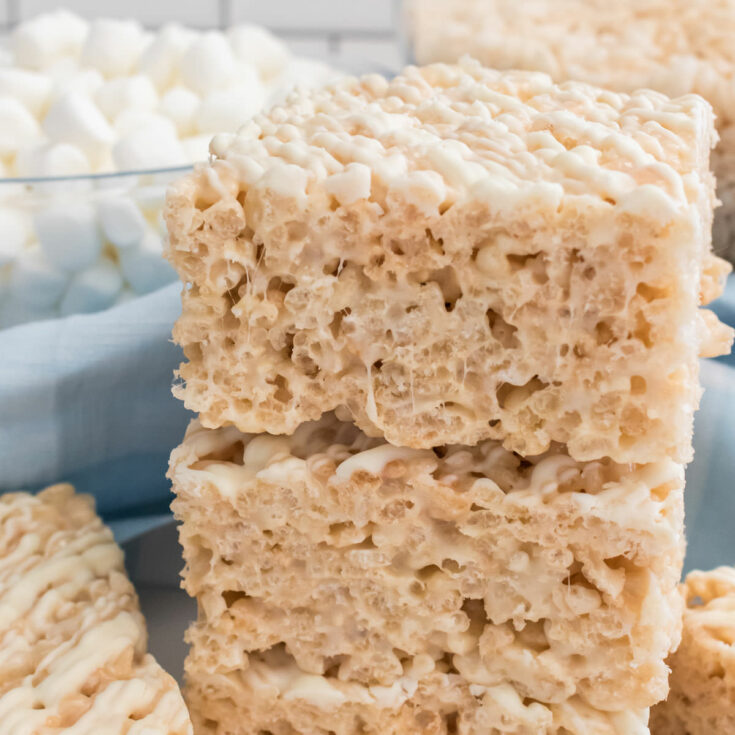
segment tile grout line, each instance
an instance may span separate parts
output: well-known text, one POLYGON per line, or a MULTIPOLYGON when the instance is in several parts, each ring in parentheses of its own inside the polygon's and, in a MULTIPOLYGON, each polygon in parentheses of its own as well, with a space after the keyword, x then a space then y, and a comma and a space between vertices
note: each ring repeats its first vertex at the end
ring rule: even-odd
MULTIPOLYGON (((3 20, 0 12, 0 30, 10 31, 15 26, 23 20, 22 5, 21 0, 0 0, 0 11, 3 4, 5 9, 5 16, 3 20)), ((217 0, 213 3, 211 19, 208 25, 215 28, 224 29, 228 27, 231 23, 233 14, 232 9, 232 0, 217 0)), ((70 10, 74 11, 73 3, 68 3, 70 10)), ((155 28, 162 24, 156 23, 151 27, 155 28)))
POLYGON ((20 20, 20 13, 19 0, 5 0, 6 10, 6 21, 5 25, 7 29, 12 29, 20 20))
POLYGON ((218 26, 222 31, 232 25, 232 19, 233 15, 232 10, 232 0, 218 0, 218 6, 217 10, 218 14, 218 26))
POLYGON ((398 50, 402 65, 409 63, 414 63, 412 45, 410 40, 408 24, 407 7, 403 0, 393 0, 392 5, 392 14, 394 41, 398 50))

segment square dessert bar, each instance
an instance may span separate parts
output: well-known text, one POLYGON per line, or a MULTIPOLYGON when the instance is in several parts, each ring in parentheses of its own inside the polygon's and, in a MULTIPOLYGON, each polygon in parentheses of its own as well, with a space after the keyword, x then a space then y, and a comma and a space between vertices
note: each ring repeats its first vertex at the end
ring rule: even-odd
POLYGON ((122 553, 111 533, 95 514, 92 499, 75 493, 70 485, 55 485, 34 496, 24 493, 0 495, 0 735, 38 735, 64 732, 70 735, 192 735, 192 726, 177 683, 146 652, 147 635, 135 592, 125 573, 122 553))
POLYGON ((717 178, 717 193, 723 204, 715 216, 714 241, 716 251, 735 260, 735 101, 731 90, 735 77, 735 56, 731 42, 735 29, 735 4, 729 0, 697 2, 682 0, 524 0, 522 13, 516 0, 412 0, 409 13, 414 52, 419 63, 453 62, 467 54, 494 68, 535 70, 547 73, 556 81, 579 80, 625 93, 648 87, 672 96, 698 92, 714 106, 721 142, 712 155, 712 166, 717 178))
POLYGON ((233 423, 243 432, 287 433, 330 410, 396 445, 423 448, 449 443, 472 445, 491 437, 525 456, 545 452, 552 442, 565 443, 572 457, 582 461, 608 456, 619 462, 690 459, 692 418, 699 396, 697 357, 727 351, 731 333, 700 305, 718 296, 726 267, 709 252, 714 183, 707 163, 715 136, 710 105, 695 95, 672 99, 651 91, 620 95, 579 83, 554 84, 544 73, 501 73, 467 62, 407 69, 391 82, 374 75, 296 97, 247 124, 238 135, 216 138, 212 149, 218 158, 173 186, 168 197, 169 256, 184 282, 183 312, 173 331, 186 356, 177 393, 209 428, 233 423))
POLYGON ((726 735, 735 732, 735 568, 721 567, 710 571, 695 571, 690 573, 682 586, 686 602, 681 645, 669 660, 672 671, 668 699, 655 707, 651 714, 651 732, 655 735, 726 735))
POLYGON ((234 426, 210 430, 193 421, 181 446, 172 453, 170 472, 185 559, 184 588, 198 600, 199 616, 188 632, 187 693, 195 722, 211 733, 335 734, 405 732, 474 733, 644 733, 648 707, 666 696, 668 669, 663 661, 679 642, 682 601, 677 590, 683 552, 683 468, 669 459, 631 467, 607 459, 580 464, 556 444, 541 456, 523 459, 490 439, 470 448, 454 445, 435 450, 397 448, 329 415, 301 427, 291 437, 241 434, 234 426))
POLYGON ((205 672, 189 663, 189 671, 196 672, 196 684, 189 687, 186 694, 198 735, 355 735, 587 735, 648 735, 649 710, 610 712, 597 710, 577 697, 547 706, 522 697, 509 685, 484 687, 468 685, 441 665, 434 672, 420 678, 414 667, 408 667, 400 685, 390 688, 372 687, 366 697, 364 688, 325 677, 304 675, 280 649, 249 657, 249 670, 243 675, 205 672))

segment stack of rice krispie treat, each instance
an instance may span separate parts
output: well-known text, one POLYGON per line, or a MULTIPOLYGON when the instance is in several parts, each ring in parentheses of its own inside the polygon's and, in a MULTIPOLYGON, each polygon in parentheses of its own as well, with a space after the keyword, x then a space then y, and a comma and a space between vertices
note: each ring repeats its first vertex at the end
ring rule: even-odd
POLYGON ((698 357, 726 352, 732 336, 703 305, 718 295, 725 267, 709 250, 714 190, 707 159, 715 138, 711 107, 697 95, 672 99, 650 91, 627 96, 576 83, 557 85, 542 73, 492 71, 469 62, 408 69, 391 82, 374 75, 294 98, 211 145, 215 158, 169 191, 170 258, 185 283, 182 314, 173 333, 186 355, 177 392, 198 415, 170 461, 185 562, 184 586, 198 600, 199 616, 188 632, 187 696, 198 733, 284 735, 553 733, 579 735, 647 733, 648 708, 668 693, 666 657, 679 643, 683 603, 677 589, 683 554, 683 471, 691 455, 692 416, 699 398, 698 357))
POLYGON ((122 554, 111 533, 96 515, 91 498, 75 494, 71 485, 55 485, 34 496, 23 492, 0 496, 0 735, 17 735, 192 735, 192 726, 177 684, 146 651, 146 629, 135 592, 125 573, 122 554))
POLYGON ((735 48, 731 42, 735 31, 735 4, 730 0, 526 0, 520 6, 517 0, 411 0, 409 20, 415 55, 419 63, 455 61, 467 53, 493 68, 538 70, 549 74, 555 81, 580 80, 625 93, 646 87, 674 96, 693 92, 703 95, 715 108, 720 142, 713 154, 712 165, 717 178, 717 194, 722 204, 715 217, 714 236, 715 250, 735 261, 735 97, 732 92, 735 81, 735 48))

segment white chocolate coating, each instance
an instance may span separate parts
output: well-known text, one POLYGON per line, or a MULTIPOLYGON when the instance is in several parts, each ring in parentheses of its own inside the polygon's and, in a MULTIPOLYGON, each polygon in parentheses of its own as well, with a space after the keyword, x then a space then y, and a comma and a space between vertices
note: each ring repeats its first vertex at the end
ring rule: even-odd
POLYGON ((123 557, 110 532, 95 514, 90 498, 75 495, 70 485, 56 485, 34 496, 22 493, 0 495, 0 735, 44 735, 62 731, 71 735, 192 735, 188 714, 177 685, 146 652, 146 631, 134 591, 124 572, 123 557))

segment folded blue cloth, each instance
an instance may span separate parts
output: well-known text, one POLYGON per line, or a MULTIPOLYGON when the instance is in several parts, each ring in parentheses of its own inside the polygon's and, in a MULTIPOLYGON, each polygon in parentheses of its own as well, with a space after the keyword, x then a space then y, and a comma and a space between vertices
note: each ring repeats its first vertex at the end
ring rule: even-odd
MULTIPOLYGON (((170 449, 180 442, 191 416, 171 394, 173 371, 181 360, 180 350, 170 341, 171 328, 180 311, 180 285, 176 284, 101 313, 33 323, 0 332, 0 491, 39 488, 58 481, 70 481, 81 491, 95 495, 99 512, 108 520, 141 518, 140 528, 147 526, 147 517, 168 513, 169 485, 165 476, 170 449)), ((125 523, 126 535, 135 533, 136 523, 125 523)))
MULTIPOLYGON (((170 489, 165 474, 170 450, 179 443, 191 416, 171 394, 172 375, 182 356, 170 339, 171 328, 180 311, 179 288, 176 284, 105 312, 21 326, 0 333, 0 490, 36 489, 53 482, 68 481, 97 498, 99 512, 113 525, 120 542, 169 520, 170 489)), ((695 424, 695 459, 687 471, 688 568, 735 562, 735 534, 731 528, 735 512, 735 450, 735 355, 702 362, 702 379, 706 391, 695 424)), ((724 321, 735 326, 735 276, 714 308, 724 321)))
MULTIPOLYGON (((704 391, 699 411, 695 417, 694 437, 695 457, 687 470, 686 503, 686 514, 688 545, 685 569, 708 568, 721 564, 735 565, 735 533, 732 528, 735 517, 735 352, 717 359, 702 361, 701 374, 704 391)), ((729 278, 724 295, 711 306, 722 321, 735 327, 735 274, 729 278)))

